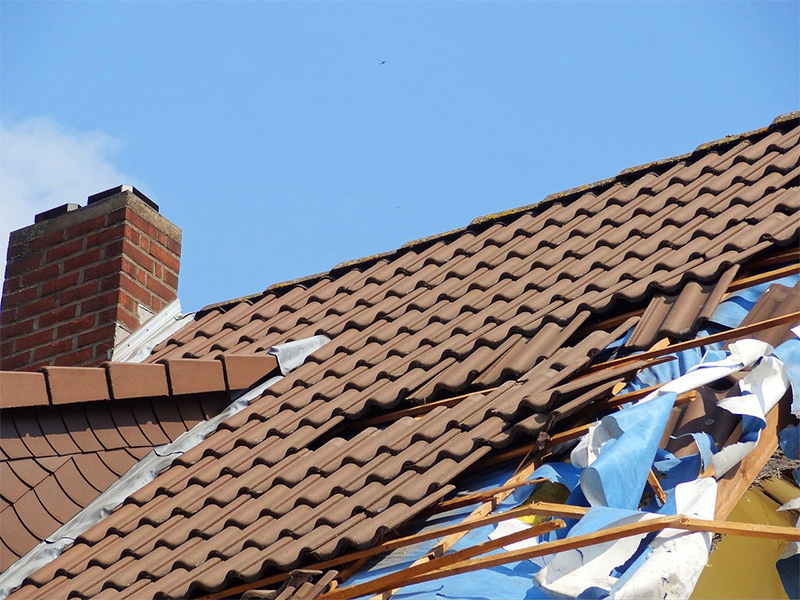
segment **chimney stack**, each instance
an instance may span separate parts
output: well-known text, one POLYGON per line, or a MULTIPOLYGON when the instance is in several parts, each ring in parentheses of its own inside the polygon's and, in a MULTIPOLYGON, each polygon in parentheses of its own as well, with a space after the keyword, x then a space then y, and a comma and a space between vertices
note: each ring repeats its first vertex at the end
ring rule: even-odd
POLYGON ((157 205, 132 186, 124 185, 89 197, 86 207, 68 203, 35 216, 35 224, 11 233, 0 314, 0 370, 32 370, 45 366, 93 366, 108 360, 112 349, 152 316, 177 297, 179 264, 182 234, 179 228, 159 214, 157 205))

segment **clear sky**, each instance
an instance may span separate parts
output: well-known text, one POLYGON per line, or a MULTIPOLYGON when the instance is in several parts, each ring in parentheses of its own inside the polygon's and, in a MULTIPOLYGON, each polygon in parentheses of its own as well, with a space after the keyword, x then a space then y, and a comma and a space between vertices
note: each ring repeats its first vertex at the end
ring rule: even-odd
POLYGON ((160 204, 162 213, 184 230, 180 296, 185 310, 259 291, 273 283, 330 269, 336 263, 396 248, 407 241, 465 225, 474 217, 542 200, 547 194, 612 176, 627 167, 689 151, 701 143, 767 125, 776 115, 798 109, 800 102, 798 2, 751 2, 104 2, 3 2, 0 8, 0 159, 3 244, 10 230, 32 223, 34 213, 68 202, 86 203, 86 196, 121 183, 132 183, 160 204))

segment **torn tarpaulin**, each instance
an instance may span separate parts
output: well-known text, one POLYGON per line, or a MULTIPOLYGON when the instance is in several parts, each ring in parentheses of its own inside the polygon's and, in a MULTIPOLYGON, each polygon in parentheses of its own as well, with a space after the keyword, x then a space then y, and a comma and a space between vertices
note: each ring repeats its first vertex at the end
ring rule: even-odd
POLYGON ((592 506, 614 507, 633 510, 638 506, 660 441, 676 398, 676 393, 667 393, 649 402, 635 405, 603 418, 578 445, 572 453, 572 461, 574 465, 585 468, 580 478, 581 487, 586 498, 592 506))

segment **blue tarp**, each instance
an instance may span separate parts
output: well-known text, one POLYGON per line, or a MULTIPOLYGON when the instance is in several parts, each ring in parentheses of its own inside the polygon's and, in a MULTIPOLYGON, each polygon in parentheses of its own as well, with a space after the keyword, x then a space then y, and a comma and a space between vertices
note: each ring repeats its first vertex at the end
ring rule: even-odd
POLYGON ((778 284, 791 288, 800 281, 800 273, 777 280, 750 287, 730 295, 719 305, 711 317, 711 321, 727 328, 734 328, 739 326, 747 314, 763 294, 771 285, 778 284))

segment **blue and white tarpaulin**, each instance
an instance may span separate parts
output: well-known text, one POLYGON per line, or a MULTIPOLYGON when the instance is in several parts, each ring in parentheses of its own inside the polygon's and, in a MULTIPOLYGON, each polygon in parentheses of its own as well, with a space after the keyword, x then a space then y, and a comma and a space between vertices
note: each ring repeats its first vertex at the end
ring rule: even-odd
POLYGON ((585 468, 580 477, 581 488, 590 505, 635 510, 640 500, 661 439, 676 398, 675 393, 666 393, 646 403, 641 403, 605 417, 581 441, 572 454, 573 465, 585 468))
MULTIPOLYGON (((570 495, 567 504, 590 507, 588 513, 580 520, 567 519, 567 528, 509 546, 505 550, 534 546, 543 541, 579 535, 668 514, 679 514, 713 520, 718 482, 712 477, 697 479, 712 464, 718 478, 739 461, 756 445, 768 413, 792 385, 800 385, 800 372, 796 368, 800 343, 776 349, 758 340, 740 340, 723 351, 719 346, 681 362, 687 369, 638 402, 600 420, 571 452, 571 464, 555 462, 540 466, 530 478, 545 478, 570 495), (678 458, 659 446, 677 396, 748 368, 753 368, 739 383, 738 393, 721 401, 718 406, 742 418, 742 438, 719 452, 708 433, 691 433, 699 452, 678 458), (654 499, 640 507, 651 467, 657 473, 668 500, 662 505, 654 499)), ((668 529, 470 573, 466 573, 401 589, 396 598, 439 598, 455 600, 506 598, 513 600, 558 597, 585 598, 688 598, 707 562, 712 534, 668 529)), ((354 583, 395 571, 401 564, 410 564, 431 548, 424 544, 379 560, 353 578, 354 583)), ((453 547, 453 551, 531 527, 519 518, 470 531, 453 547)), ((529 501, 533 487, 519 487, 496 508, 498 513, 529 501)), ((481 489, 502 485, 512 474, 501 469, 465 489, 481 489)), ((470 508, 434 517, 424 528, 437 527, 466 517, 470 508)), ((778 562, 790 585, 797 585, 790 575, 800 556, 795 549, 778 562)), ((796 428, 781 433, 782 445, 792 452, 800 452, 796 428)))
POLYGON ((776 280, 753 286, 731 294, 722 301, 709 319, 712 322, 731 328, 739 327, 746 316, 766 290, 771 286, 777 284, 792 288, 800 281, 800 274, 795 274, 776 280))
MULTIPOLYGON (((710 534, 685 532, 681 530, 666 529, 657 534, 644 534, 558 553, 535 577, 538 584, 552 596, 561 597, 661 598, 666 597, 688 597, 706 563, 711 540, 710 534)), ((715 479, 708 478, 679 485, 673 493, 677 512, 689 516, 706 519, 713 518, 717 487, 715 479)), ((573 537, 623 525, 658 518, 658 514, 629 510, 597 507, 592 509, 572 528, 567 537, 573 537)))

